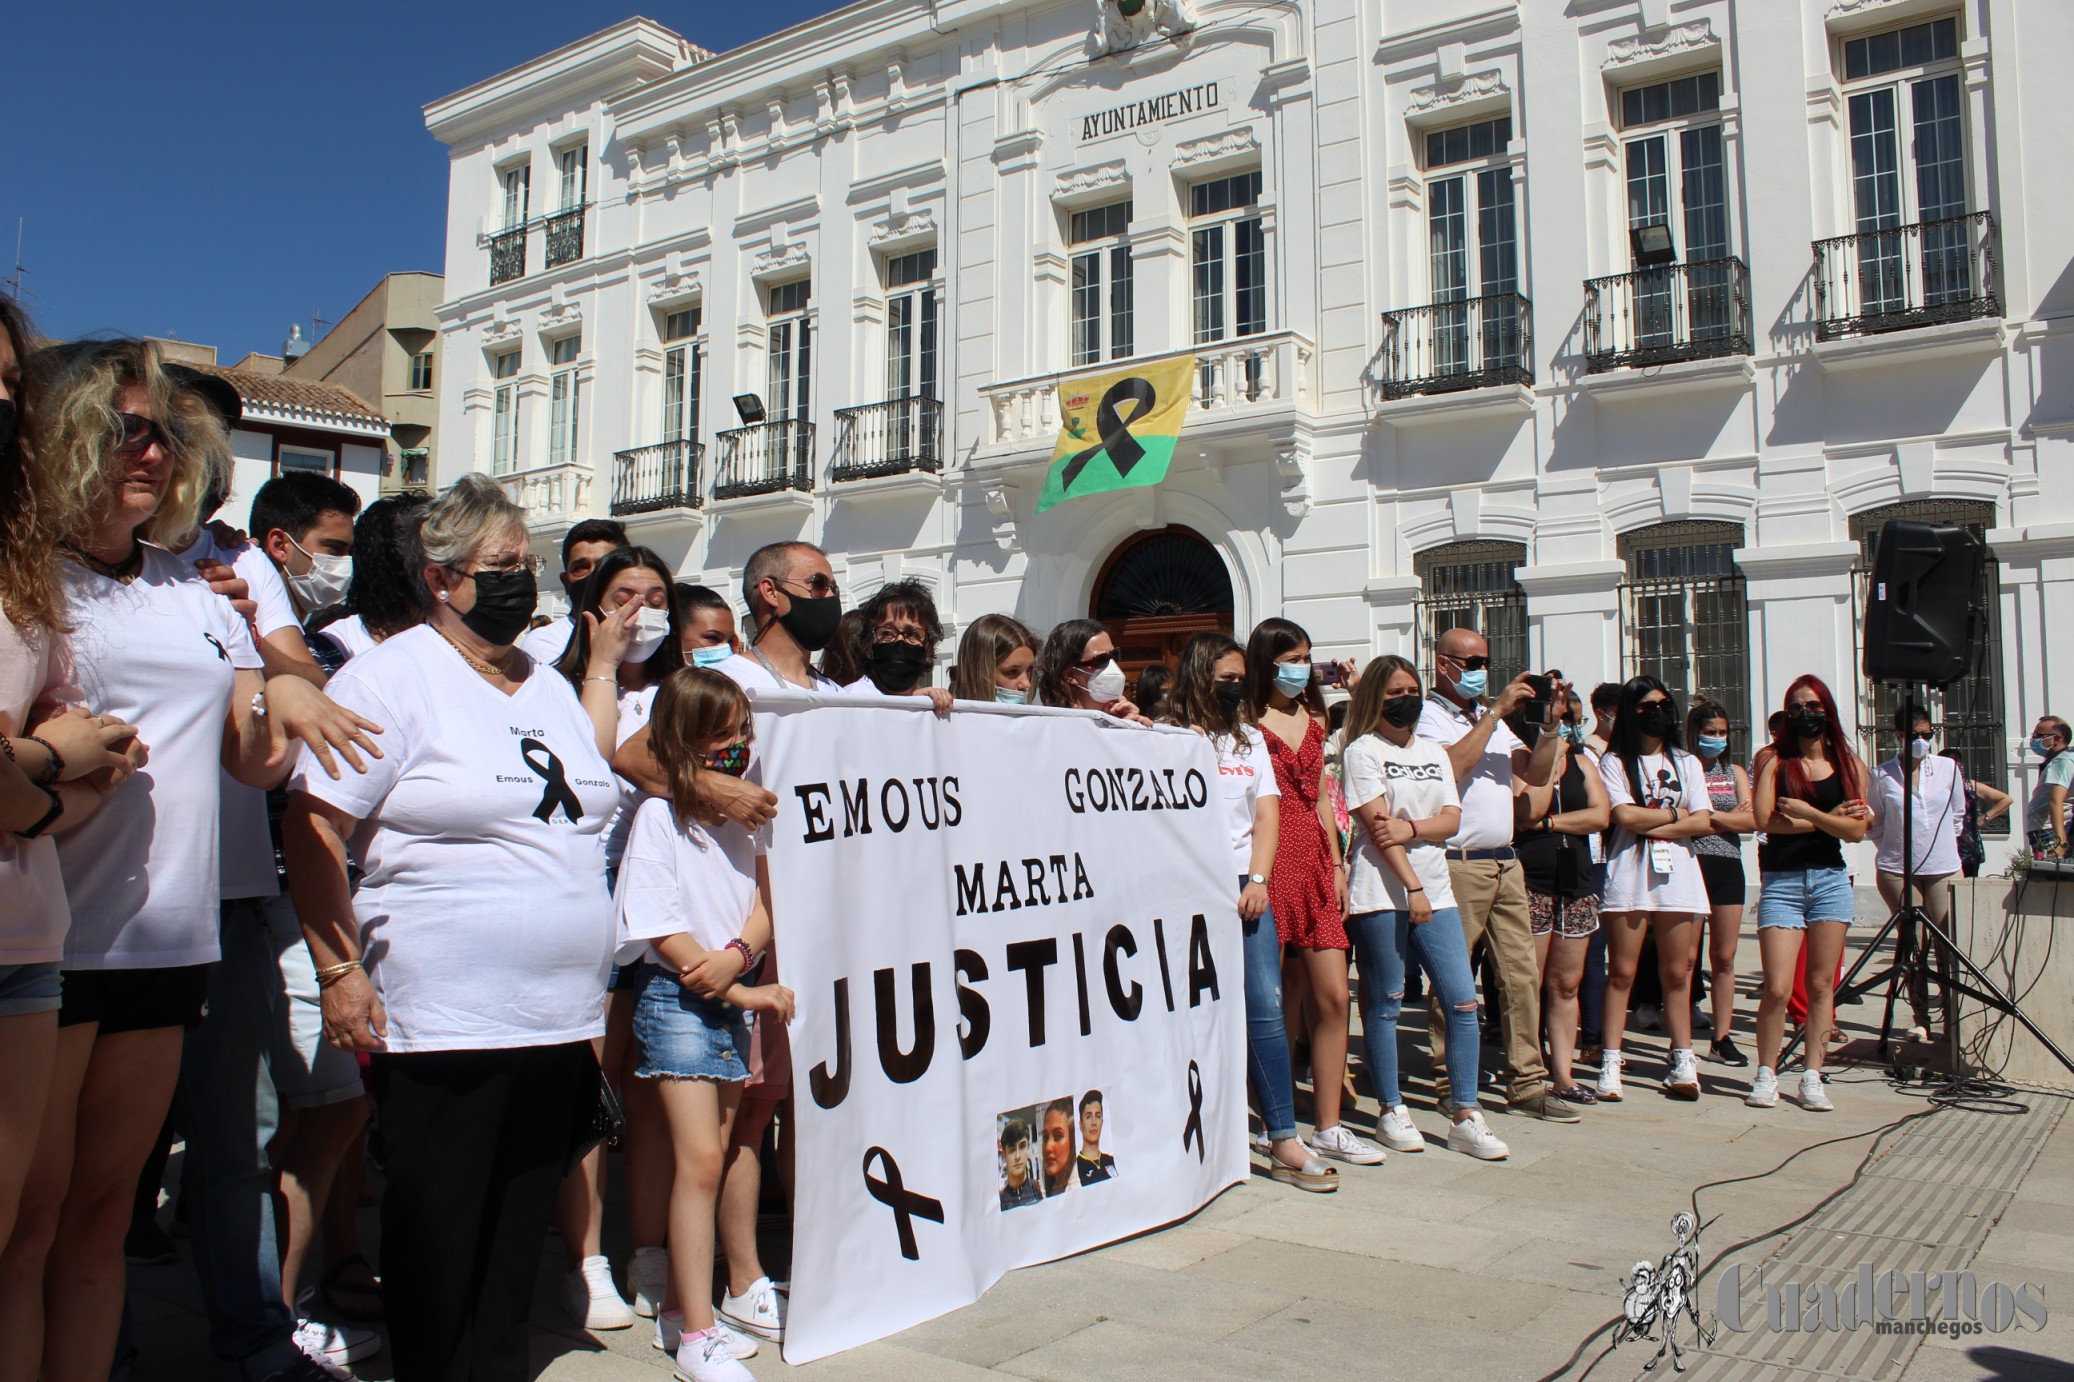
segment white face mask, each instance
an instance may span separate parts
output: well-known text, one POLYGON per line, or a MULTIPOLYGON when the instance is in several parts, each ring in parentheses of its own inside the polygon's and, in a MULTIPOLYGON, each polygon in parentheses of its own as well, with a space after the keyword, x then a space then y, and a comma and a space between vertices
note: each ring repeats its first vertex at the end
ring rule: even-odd
POLYGON ((310 553, 291 538, 292 545, 312 562, 311 569, 299 575, 282 570, 283 580, 298 602, 311 613, 334 607, 344 599, 352 577, 354 560, 349 556, 335 556, 310 553))
POLYGON ((630 640, 624 659, 627 663, 643 663, 656 652, 670 632, 670 620, 668 611, 650 606, 641 606, 630 627, 630 640))
POLYGON ((1086 680, 1085 689, 1090 699, 1100 705, 1107 705, 1121 698, 1126 690, 1127 678, 1122 668, 1113 660, 1086 680))

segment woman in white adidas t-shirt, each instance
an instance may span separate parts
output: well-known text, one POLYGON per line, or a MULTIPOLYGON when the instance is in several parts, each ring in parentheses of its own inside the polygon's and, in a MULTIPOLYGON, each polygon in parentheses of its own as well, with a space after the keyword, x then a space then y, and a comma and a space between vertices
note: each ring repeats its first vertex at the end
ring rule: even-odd
POLYGON ((292 891, 323 991, 326 1038, 345 1048, 372 1052, 372 1087, 389 1157, 382 1217, 385 1310, 399 1376, 465 1367, 476 1378, 524 1378, 531 1285, 558 1185, 598 1102, 599 1069, 590 1043, 603 1034, 605 982, 614 947, 614 916, 604 880, 602 833, 620 798, 591 716, 564 679, 515 648, 535 607, 537 559, 530 552, 524 514, 489 477, 469 473, 425 509, 420 531, 428 621, 354 658, 329 684, 334 698, 387 726, 382 757, 365 777, 334 782, 301 761, 283 834, 292 891), (357 891, 347 890, 346 841, 351 840, 365 870, 357 891))

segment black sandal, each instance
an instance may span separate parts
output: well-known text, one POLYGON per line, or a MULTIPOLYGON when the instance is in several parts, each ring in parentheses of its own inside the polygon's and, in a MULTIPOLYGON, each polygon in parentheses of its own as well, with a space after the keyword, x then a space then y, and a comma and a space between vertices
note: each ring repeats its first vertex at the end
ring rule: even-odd
POLYGON ((357 1253, 338 1260, 328 1269, 322 1280, 320 1292, 332 1311, 345 1320, 353 1322, 377 1322, 385 1319, 380 1280, 364 1257, 357 1253), (372 1284, 343 1281, 342 1276, 356 1268, 366 1273, 372 1284))

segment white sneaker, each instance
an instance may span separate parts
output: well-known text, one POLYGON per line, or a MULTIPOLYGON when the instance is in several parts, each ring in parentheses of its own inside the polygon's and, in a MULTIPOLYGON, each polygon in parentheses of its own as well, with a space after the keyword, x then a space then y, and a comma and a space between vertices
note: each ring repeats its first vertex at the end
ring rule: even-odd
POLYGON ((358 1361, 377 1352, 381 1346, 380 1335, 373 1330, 332 1325, 325 1322, 304 1317, 299 1319, 292 1339, 299 1350, 312 1359, 338 1367, 358 1361))
POLYGON ((1752 1080, 1744 1101, 1749 1107, 1770 1108, 1776 1105, 1778 1097, 1778 1078, 1773 1068, 1760 1066, 1752 1080))
POLYGON ((1316 1130, 1310 1143, 1318 1155, 1357 1165, 1373 1165, 1382 1163, 1386 1157, 1382 1147, 1357 1135, 1342 1124, 1316 1130))
POLYGON ((635 1313, 620 1296, 612 1277, 609 1260, 602 1255, 585 1258, 580 1268, 566 1275, 563 1290, 563 1303, 571 1318, 588 1330, 613 1330, 630 1328, 636 1321, 635 1313))
POLYGON ((1701 1093, 1695 1059, 1691 1049, 1673 1050, 1670 1069, 1663 1083, 1664 1092, 1671 1098, 1690 1101, 1699 1099, 1701 1093))
POLYGON ((675 1353, 675 1377, 681 1382, 755 1382, 752 1374, 735 1355, 724 1327, 717 1326, 701 1336, 684 1338, 675 1353))
POLYGON ((1799 1087, 1799 1101, 1804 1109, 1810 1111, 1832 1111, 1834 1106, 1828 1095, 1820 1072, 1807 1071, 1802 1074, 1799 1087))
POLYGON ((1632 1024, 1637 1030, 1649 1032, 1658 1030, 1661 1025, 1658 1012, 1654 1006, 1645 1004, 1637 1007, 1633 1012, 1632 1024))
POLYGON ((1488 1127, 1480 1110, 1475 1110, 1465 1119, 1453 1123, 1447 1140, 1450 1150, 1461 1152, 1483 1160, 1500 1160, 1507 1157, 1509 1149, 1488 1127))
POLYGON ((1600 1102, 1618 1103, 1622 1101, 1622 1054, 1620 1050, 1608 1047, 1601 1055, 1600 1068, 1594 1091, 1600 1102))
MULTIPOLYGON (((658 1351, 673 1354, 681 1347, 683 1332, 681 1311, 659 1312, 656 1318, 656 1331, 651 1345, 658 1351)), ((756 1356, 760 1347, 756 1340, 721 1323, 716 1323, 715 1329, 727 1338, 732 1356, 744 1360, 756 1356)))
POLYGON ((636 1315, 646 1318, 655 1318, 660 1313, 667 1289, 668 1257, 665 1247, 636 1248, 628 1270, 627 1284, 633 1296, 631 1306, 636 1315))
POLYGON ((1400 1104, 1385 1111, 1378 1119, 1378 1133, 1382 1144, 1390 1150, 1405 1153, 1423 1152, 1426 1145, 1421 1134, 1410 1118, 1407 1107, 1400 1104))
POLYGON ((716 1316, 723 1325, 742 1332, 776 1342, 783 1342, 788 1297, 766 1277, 760 1277, 740 1296, 724 1291, 716 1316))

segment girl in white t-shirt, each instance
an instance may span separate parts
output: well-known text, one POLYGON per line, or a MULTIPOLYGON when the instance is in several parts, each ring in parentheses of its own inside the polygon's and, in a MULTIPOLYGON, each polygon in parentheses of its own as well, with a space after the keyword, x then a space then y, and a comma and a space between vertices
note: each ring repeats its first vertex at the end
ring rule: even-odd
POLYGON ((743 985, 772 939, 762 842, 733 822, 709 826, 695 818, 695 779, 702 770, 738 773, 746 768, 753 723, 747 696, 728 676, 710 669, 683 668, 668 676, 657 691, 650 724, 649 746, 672 789, 671 799, 649 798, 636 809, 617 883, 622 960, 639 960, 633 1030, 642 1052, 636 1076, 655 1085, 667 1120, 676 1166, 669 1211, 670 1292, 678 1306, 658 1314, 658 1344, 676 1353, 678 1374, 695 1382, 743 1382, 751 1376, 737 1359, 754 1354, 755 1342, 716 1321, 709 1287, 719 1189, 731 1124, 748 1071, 749 1033, 745 1010, 765 1012, 771 1021, 790 1021, 794 995, 777 984, 743 985))
POLYGON ((1596 1094, 1602 1102, 1622 1100, 1622 1041, 1644 934, 1655 932, 1664 997, 1663 1014, 1673 1048, 1663 1090, 1673 1098, 1695 1100, 1700 1094, 1696 1062, 1691 1047, 1691 974, 1698 929, 1710 910, 1703 873, 1692 840, 1711 833, 1711 800, 1700 763, 1680 746, 1680 715, 1667 689, 1657 678, 1643 674, 1624 684, 1609 747, 1598 766, 1615 822, 1600 917, 1607 933, 1607 979, 1603 1015, 1604 1049, 1596 1094))
POLYGON ((1478 1106, 1477 1000, 1465 932, 1453 897, 1444 844, 1460 828, 1460 796, 1453 768, 1442 745, 1416 735, 1424 697, 1416 668, 1400 656, 1377 657, 1361 675, 1345 724, 1340 766, 1356 844, 1350 861, 1347 929, 1360 967, 1364 1042, 1383 1112, 1377 1123, 1380 1140, 1393 1151, 1417 1152, 1425 1145, 1399 1093, 1397 1035, 1407 957, 1415 954, 1448 1014, 1447 1052, 1451 1120, 1449 1147, 1482 1160, 1503 1159, 1509 1150, 1489 1129, 1478 1106))

